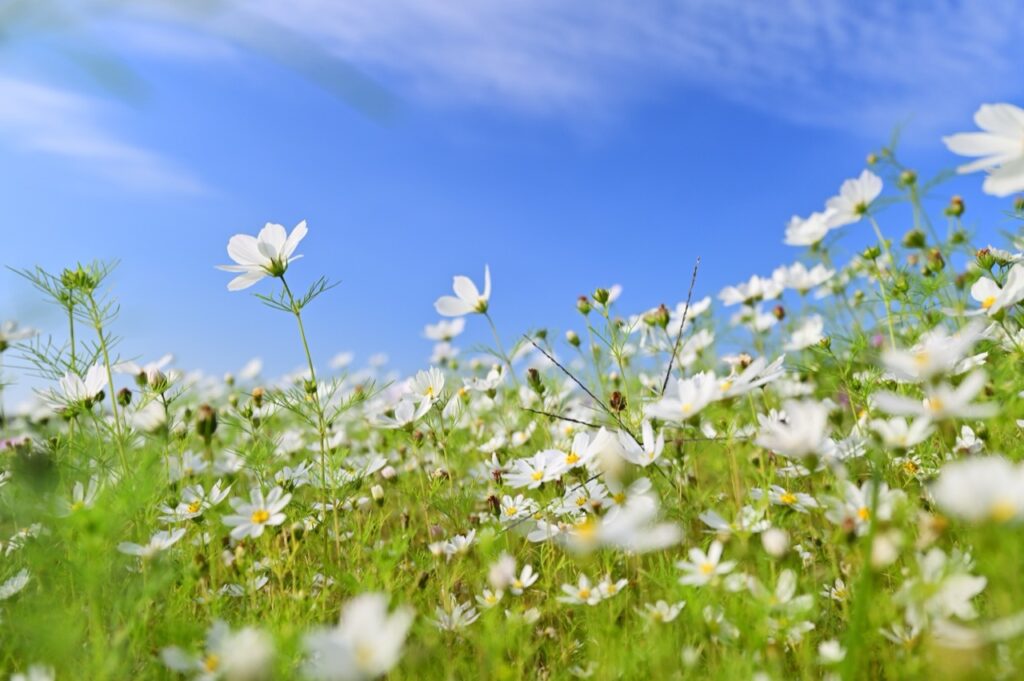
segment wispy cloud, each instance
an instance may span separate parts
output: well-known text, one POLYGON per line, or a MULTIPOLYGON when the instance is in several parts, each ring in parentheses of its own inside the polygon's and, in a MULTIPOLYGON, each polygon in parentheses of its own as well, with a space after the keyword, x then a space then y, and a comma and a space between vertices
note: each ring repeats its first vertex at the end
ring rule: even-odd
POLYGON ((12 146, 70 160, 81 165, 86 172, 105 176, 119 185, 144 191, 183 193, 201 193, 205 191, 203 183, 192 174, 154 152, 126 141, 112 131, 110 105, 102 101, 59 88, 24 79, 0 77, 0 137, 12 146))
POLYGON ((841 0, 780 0, 774 3, 745 0, 605 0, 532 0, 453 3, 446 0, 395 0, 385 3, 350 0, 262 0, 244 5, 325 45, 339 55, 394 77, 421 96, 448 101, 481 103, 561 115, 607 107, 678 84, 695 85, 724 98, 800 123, 856 130, 874 135, 913 115, 916 127, 931 132, 959 122, 981 101, 1019 96, 1018 77, 1024 64, 1016 29, 1024 18, 1024 5, 1011 0, 910 3, 895 0, 864 3, 841 0))

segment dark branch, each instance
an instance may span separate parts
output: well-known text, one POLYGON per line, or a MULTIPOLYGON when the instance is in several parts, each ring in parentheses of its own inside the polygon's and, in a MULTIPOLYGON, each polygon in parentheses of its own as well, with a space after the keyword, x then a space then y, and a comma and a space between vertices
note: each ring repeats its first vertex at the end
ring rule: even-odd
POLYGON ((673 347, 672 353, 660 392, 661 397, 665 393, 673 368, 676 357, 680 349, 680 345, 690 305, 692 300, 692 296, 701 260, 699 255, 694 266, 684 311, 678 332, 673 347))

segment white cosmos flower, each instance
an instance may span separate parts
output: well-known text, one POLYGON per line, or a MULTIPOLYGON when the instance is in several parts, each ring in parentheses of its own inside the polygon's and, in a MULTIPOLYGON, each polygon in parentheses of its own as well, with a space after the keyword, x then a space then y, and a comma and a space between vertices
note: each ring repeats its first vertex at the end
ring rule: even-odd
POLYGON ((871 204, 881 192, 883 187, 882 181, 877 175, 865 169, 858 178, 846 180, 841 186, 839 195, 831 198, 826 202, 826 209, 833 211, 828 221, 830 229, 860 221, 867 212, 871 204))
POLYGON ((714 540, 706 553, 698 548, 691 548, 688 554, 689 560, 677 562, 676 567, 683 571, 684 575, 679 579, 680 583, 685 585, 700 586, 706 585, 718 577, 730 573, 736 565, 735 561, 721 561, 723 550, 723 545, 720 541, 714 540))
POLYGON ((161 659, 169 669, 186 674, 194 673, 193 681, 212 681, 223 678, 230 680, 248 681, 265 677, 273 656, 273 643, 266 633, 250 627, 234 632, 222 620, 216 620, 207 632, 205 649, 201 655, 191 654, 176 646, 165 647, 161 652, 161 659))
POLYGON ((259 487, 252 488, 250 492, 250 501, 246 502, 237 498, 231 499, 230 503, 235 510, 237 514, 225 516, 222 521, 228 526, 232 526, 231 536, 235 541, 248 537, 255 538, 261 536, 267 526, 276 526, 282 524, 286 518, 285 514, 281 512, 289 502, 292 496, 289 492, 287 495, 281 487, 275 486, 266 496, 259 487))
POLYGON ((808 270, 803 263, 798 262, 788 267, 782 266, 774 271, 772 277, 782 286, 787 289, 793 289, 803 294, 829 280, 835 275, 835 271, 826 267, 822 264, 818 264, 808 270))
POLYGON ((444 319, 433 325, 429 324, 425 326, 424 333, 425 337, 431 340, 440 341, 450 341, 461 334, 464 330, 465 326, 465 320, 460 317, 455 319, 449 320, 444 319))
POLYGON ((282 276, 290 263, 303 256, 293 255, 295 250, 308 231, 305 221, 301 221, 289 235, 281 224, 267 223, 256 237, 240 234, 233 236, 229 241, 227 249, 229 256, 238 264, 216 266, 223 271, 242 273, 227 284, 229 291, 238 291, 248 288, 267 276, 282 276))
POLYGON ((987 520, 1002 522, 1021 519, 1024 515, 1024 468, 1000 456, 970 458, 949 463, 943 466, 937 479, 930 490, 938 506, 946 513, 970 522, 982 522, 987 520))
POLYGON ((926 440, 932 433, 934 429, 933 425, 927 417, 919 417, 908 423, 904 418, 880 419, 875 419, 870 422, 870 426, 878 435, 886 447, 896 449, 909 449, 926 440))
POLYGON ((829 222, 836 211, 827 209, 822 212, 816 212, 805 219, 794 215, 790 220, 785 231, 784 244, 794 246, 810 246, 821 241, 830 229, 829 222))
POLYGON ((1024 110, 1012 104, 983 104, 974 115, 974 121, 983 132, 961 133, 945 137, 943 141, 949 150, 960 155, 981 158, 957 168, 960 173, 967 173, 985 169, 990 172, 982 186, 986 193, 1002 197, 1024 190, 1024 110))
POLYGON ((734 286, 728 286, 719 293, 719 299, 727 306, 742 303, 750 303, 762 300, 770 300, 778 297, 782 292, 782 286, 775 280, 771 278, 764 278, 754 275, 747 282, 734 286))
POLYGON ((453 278, 453 290, 456 296, 441 296, 435 303, 435 310, 444 317, 460 317, 472 313, 483 313, 487 312, 491 290, 491 283, 489 267, 485 265, 484 291, 481 293, 476 286, 468 277, 460 275, 453 278))
POLYGON ((784 414, 774 419, 764 419, 756 440, 757 445, 789 458, 802 458, 810 455, 822 453, 829 443, 827 436, 830 407, 814 400, 795 401, 791 400, 784 403, 784 414))
POLYGON ((920 400, 890 392, 874 393, 871 398, 876 407, 890 414, 908 416, 923 416, 936 420, 951 418, 985 418, 993 416, 999 409, 996 404, 975 404, 971 401, 981 392, 988 379, 983 371, 978 370, 969 375, 956 387, 946 384, 930 385, 925 388, 925 400, 920 400))
POLYGON ((645 409, 646 416, 673 422, 683 422, 693 417, 705 407, 721 396, 720 385, 713 372, 701 372, 693 376, 685 379, 676 379, 676 396, 667 395, 645 409))
POLYGON ((984 328, 976 320, 953 335, 944 328, 938 327, 924 334, 914 346, 908 349, 888 348, 882 352, 881 360, 885 367, 901 380, 918 382, 932 379, 954 371, 978 340, 984 336, 984 328))
POLYGON ((172 531, 159 531, 152 535, 149 541, 146 545, 141 545, 128 542, 123 542, 118 545, 118 551, 126 554, 138 556, 144 559, 148 559, 153 557, 159 553, 168 549, 180 540, 184 535, 186 531, 183 527, 172 531))
POLYGON ((8 320, 0 324, 0 352, 3 352, 11 343, 27 339, 35 336, 39 333, 36 329, 29 327, 21 327, 16 321, 8 320))
POLYGON ((303 641, 310 655, 305 666, 305 673, 311 678, 323 681, 360 681, 378 678, 388 673, 399 661, 408 632, 414 618, 414 611, 404 607, 389 613, 387 596, 377 593, 368 593, 356 597, 345 604, 337 627, 317 630, 307 635, 303 641))
POLYGON ((791 333, 789 341, 785 344, 784 348, 788 351, 798 351, 812 346, 820 342, 823 338, 824 320, 820 315, 811 315, 803 320, 803 322, 791 333))
POLYGON ((635 441, 632 437, 620 431, 618 435, 621 444, 620 455, 629 462, 639 466, 644 467, 656 462, 663 452, 665 441, 663 432, 659 432, 656 438, 650 421, 645 420, 642 425, 642 446, 635 441))
POLYGON ((1007 274, 1005 282, 1001 287, 991 279, 984 277, 979 278, 972 286, 970 291, 972 298, 981 304, 981 309, 991 317, 1002 310, 1012 306, 1024 299, 1024 265, 1017 263, 1012 266, 1007 274))
POLYGON ((94 364, 87 369, 84 380, 75 373, 69 372, 58 381, 66 402, 76 403, 94 399, 107 385, 107 375, 104 367, 99 364, 94 364))

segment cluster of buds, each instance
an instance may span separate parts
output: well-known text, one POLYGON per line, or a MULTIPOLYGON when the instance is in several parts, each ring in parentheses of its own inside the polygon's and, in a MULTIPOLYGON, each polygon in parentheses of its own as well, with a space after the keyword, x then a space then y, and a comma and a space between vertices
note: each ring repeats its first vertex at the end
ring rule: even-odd
POLYGON ((198 435, 202 438, 207 447, 211 446, 212 439, 216 431, 218 423, 216 410, 208 404, 203 404, 197 410, 195 419, 196 431, 198 435))
POLYGON ((543 384, 540 373, 536 368, 530 368, 527 372, 527 382, 530 388, 539 396, 543 396, 546 387, 543 384))
POLYGON ((658 327, 662 329, 666 329, 670 320, 670 313, 667 307, 662 303, 659 307, 654 310, 650 311, 644 315, 644 320, 648 325, 658 327))

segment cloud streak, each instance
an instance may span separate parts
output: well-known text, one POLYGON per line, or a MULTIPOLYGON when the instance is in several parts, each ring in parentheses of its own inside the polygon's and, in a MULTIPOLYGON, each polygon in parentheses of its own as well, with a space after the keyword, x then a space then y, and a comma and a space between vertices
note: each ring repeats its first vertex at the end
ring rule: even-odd
POLYGON ((855 3, 838 0, 782 0, 768 3, 745 0, 608 0, 599 4, 585 0, 520 0, 513 3, 489 1, 453 3, 442 0, 395 0, 383 4, 350 0, 295 0, 287 4, 261 0, 244 5, 321 43, 338 54, 398 80, 420 96, 448 102, 492 105, 545 114, 572 115, 642 97, 676 84, 696 85, 721 97, 802 124, 849 129, 873 135, 910 116, 929 133, 961 121, 980 101, 1016 95, 1015 77, 1024 65, 1014 30, 1024 18, 1024 6, 1009 0, 995 0, 981 5, 965 0, 924 3, 889 2, 855 3))
POLYGON ((42 153, 75 162, 91 173, 99 173, 123 187, 149 192, 195 194, 204 192, 205 188, 198 178, 148 149, 125 142, 109 130, 104 102, 62 89, 23 79, 0 77, 0 135, 11 145, 26 151, 42 153))

